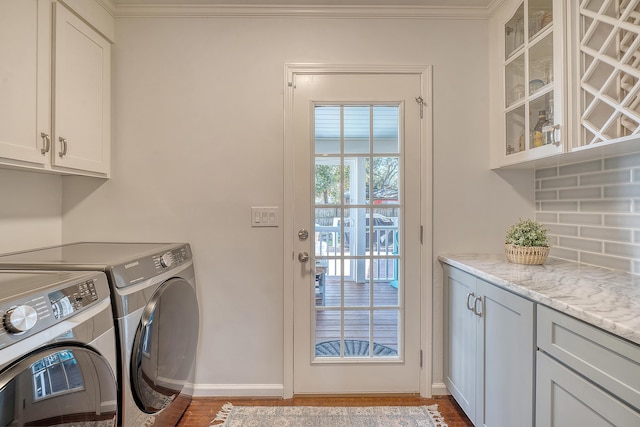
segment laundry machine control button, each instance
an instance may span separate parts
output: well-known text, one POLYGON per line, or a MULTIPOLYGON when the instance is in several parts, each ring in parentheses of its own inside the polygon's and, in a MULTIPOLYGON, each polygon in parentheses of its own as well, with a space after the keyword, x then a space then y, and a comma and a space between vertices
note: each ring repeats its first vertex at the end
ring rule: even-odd
POLYGON ((171 252, 167 252, 161 256, 160 261, 161 265, 166 268, 170 267, 174 264, 174 260, 173 255, 171 252))
POLYGON ((38 315, 35 309, 28 305, 21 305, 10 309, 5 313, 4 320, 5 327, 9 333, 20 333, 25 332, 34 327, 38 319, 38 315))

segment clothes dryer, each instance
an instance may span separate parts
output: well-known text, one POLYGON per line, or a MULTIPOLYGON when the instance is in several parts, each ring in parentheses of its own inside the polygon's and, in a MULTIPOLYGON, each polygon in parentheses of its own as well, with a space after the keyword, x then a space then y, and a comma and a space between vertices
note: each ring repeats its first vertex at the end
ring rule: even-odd
POLYGON ((118 418, 115 337, 108 283, 104 273, 96 272, 0 272, 0 315, 2 322, 0 329, 0 426, 76 426, 80 425, 115 426, 118 418))
POLYGON ((0 269, 12 268, 50 270, 92 270, 105 272, 110 286, 118 349, 117 377, 120 387, 119 399, 120 411, 119 425, 127 427, 150 426, 175 426, 191 401, 194 377, 195 361, 199 331, 199 312, 192 252, 189 243, 130 243, 81 242, 0 256, 0 269))

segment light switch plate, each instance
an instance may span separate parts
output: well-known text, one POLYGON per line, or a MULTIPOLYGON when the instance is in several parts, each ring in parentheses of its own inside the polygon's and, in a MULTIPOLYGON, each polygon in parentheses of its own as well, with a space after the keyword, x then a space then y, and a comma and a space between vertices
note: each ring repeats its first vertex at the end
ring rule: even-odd
POLYGON ((278 207, 274 206, 270 206, 266 207, 251 207, 251 227, 279 227, 279 218, 278 207))

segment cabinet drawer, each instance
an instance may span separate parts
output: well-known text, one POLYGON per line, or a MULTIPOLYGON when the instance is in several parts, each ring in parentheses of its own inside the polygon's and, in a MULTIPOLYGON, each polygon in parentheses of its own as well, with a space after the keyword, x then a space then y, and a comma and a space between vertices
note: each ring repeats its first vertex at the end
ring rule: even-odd
POLYGON ((631 405, 640 409, 640 346, 634 344, 566 315, 538 304, 537 309, 537 344, 539 349, 555 358, 631 405))
POLYGON ((607 393, 571 370, 552 359, 542 352, 538 352, 537 361, 536 418, 536 427, 565 427, 569 426, 594 427, 614 426, 621 427, 635 427, 640 426, 640 413, 607 393))

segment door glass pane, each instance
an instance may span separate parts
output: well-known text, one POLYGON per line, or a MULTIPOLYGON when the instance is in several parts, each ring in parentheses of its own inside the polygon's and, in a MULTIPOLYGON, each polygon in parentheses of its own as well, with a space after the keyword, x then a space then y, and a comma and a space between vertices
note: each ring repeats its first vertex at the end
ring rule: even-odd
POLYGON ((399 181, 401 176, 400 109, 398 105, 372 105, 316 106, 315 120, 323 120, 322 124, 316 124, 315 173, 315 271, 314 320, 316 360, 327 358, 374 358, 380 355, 398 357, 400 341, 398 325, 402 284, 399 273, 402 260, 399 248, 399 230, 402 210, 399 181), (326 139, 318 138, 318 129, 327 129, 329 115, 333 121, 327 134, 340 143, 328 144, 326 139), (377 343, 375 333, 392 346, 393 351, 379 352, 385 344, 377 343), (379 331, 374 333, 373 319, 379 319, 379 331), (328 145, 339 150, 328 153, 328 145))
POLYGON ((340 356, 341 352, 341 329, 342 321, 341 317, 342 313, 340 310, 323 310, 316 311, 315 346, 315 353, 316 357, 331 357, 340 356))
POLYGON ((370 150, 370 106, 344 106, 344 140, 345 152, 350 154, 355 153, 367 154, 370 150))
POLYGON ((398 157, 373 157, 373 205, 398 203, 398 186, 399 176, 398 174, 400 165, 398 157))
POLYGON ((338 160, 334 159, 323 159, 317 159, 315 167, 315 203, 321 205, 331 205, 340 204, 342 194, 341 179, 341 168, 338 160))
POLYGON ((399 124, 398 119, 399 109, 395 106, 373 106, 373 118, 374 122, 373 131, 373 153, 399 153, 399 124))
POLYGON ((362 156, 350 156, 344 158, 344 171, 343 175, 344 183, 344 203, 352 205, 366 205, 369 192, 370 184, 368 177, 370 159, 368 155, 362 156))
POLYGON ((380 356, 394 356, 398 354, 399 321, 399 312, 396 310, 375 310, 373 316, 373 334, 375 342, 381 347, 374 348, 374 351, 380 356))
POLYGON ((341 120, 340 116, 341 110, 339 106, 318 106, 315 109, 314 144, 316 154, 335 154, 340 153, 341 139, 340 141, 341 131, 340 126, 341 120))
POLYGON ((370 338, 370 315, 369 311, 361 310, 350 310, 344 312, 344 357, 370 357, 370 338))

